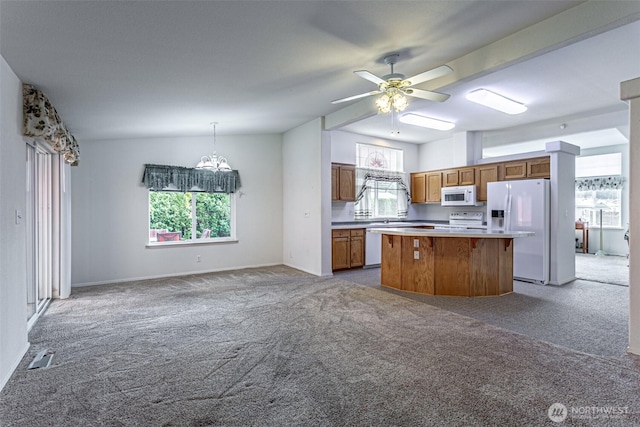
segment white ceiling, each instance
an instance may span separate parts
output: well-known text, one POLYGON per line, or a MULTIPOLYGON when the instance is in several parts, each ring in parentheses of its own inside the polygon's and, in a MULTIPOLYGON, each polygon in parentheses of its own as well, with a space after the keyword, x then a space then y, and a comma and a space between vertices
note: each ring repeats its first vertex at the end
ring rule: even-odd
MULTIPOLYGON (((380 76, 389 72, 382 59, 388 53, 399 52, 401 56, 395 70, 409 76, 455 60, 564 11, 585 6, 579 1, 345 1, 207 1, 1 1, 0 6, 0 53, 22 81, 36 85, 47 94, 73 134, 79 140, 210 134, 212 121, 218 122, 218 134, 281 133, 316 118, 346 108, 329 101, 375 89, 374 85, 351 73, 364 68, 380 76)), ((565 122, 604 113, 622 117, 628 108, 619 99, 619 82, 640 76, 640 61, 636 52, 640 34, 640 22, 636 15, 605 30, 594 31, 595 36, 568 41, 544 54, 535 54, 489 73, 464 70, 468 78, 457 79, 438 89, 452 95, 444 104, 412 99, 409 110, 456 123, 455 131, 441 132, 402 125, 400 135, 390 138, 389 115, 369 117, 341 128, 347 131, 417 143, 443 139, 455 132, 481 130, 488 133, 561 120, 565 122), (492 89, 529 105, 528 113, 516 116, 505 115, 465 101, 464 93, 479 87, 492 89)), ((620 123, 602 124, 607 128, 618 127, 620 123)))

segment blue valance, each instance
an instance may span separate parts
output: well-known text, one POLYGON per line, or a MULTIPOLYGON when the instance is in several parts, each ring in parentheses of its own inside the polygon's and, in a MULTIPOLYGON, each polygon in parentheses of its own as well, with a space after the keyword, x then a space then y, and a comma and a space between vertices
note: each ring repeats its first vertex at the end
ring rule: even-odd
POLYGON ((238 170, 225 171, 188 168, 179 166, 146 164, 143 173, 142 182, 149 190, 156 191, 172 190, 184 192, 227 193, 235 193, 241 185, 238 170))

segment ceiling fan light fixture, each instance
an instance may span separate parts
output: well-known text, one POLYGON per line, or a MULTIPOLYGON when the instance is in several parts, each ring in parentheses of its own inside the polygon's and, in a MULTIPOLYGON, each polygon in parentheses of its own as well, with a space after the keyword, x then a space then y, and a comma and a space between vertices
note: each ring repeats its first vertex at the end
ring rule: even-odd
POLYGON ((404 111, 408 105, 407 99, 402 92, 395 88, 390 88, 389 90, 377 99, 375 103, 380 113, 389 113, 392 109, 397 112, 404 111))
POLYGON ((395 110, 398 112, 404 111, 408 105, 408 102, 406 97, 401 93, 396 93, 392 98, 392 104, 395 110))
POLYGON ((384 113, 389 113, 391 110, 391 98, 387 95, 385 94, 378 98, 375 103, 377 108, 378 108, 379 112, 384 113))
POLYGON ((496 93, 485 89, 477 89, 467 94, 466 97, 468 100, 488 107, 508 114, 519 114, 527 111, 527 107, 523 104, 512 100, 496 93))
POLYGON ((444 131, 450 130, 456 127, 454 123, 442 120, 432 118, 425 116, 419 115, 412 113, 408 113, 403 115, 399 118, 400 122, 417 126, 444 131))

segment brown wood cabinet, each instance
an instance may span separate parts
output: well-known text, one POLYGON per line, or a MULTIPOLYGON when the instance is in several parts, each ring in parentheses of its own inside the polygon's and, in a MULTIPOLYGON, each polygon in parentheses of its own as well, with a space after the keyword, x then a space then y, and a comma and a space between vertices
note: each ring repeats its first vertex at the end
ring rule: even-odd
POLYGON ((411 193, 412 203, 440 202, 442 183, 442 173, 438 171, 439 172, 420 172, 411 174, 411 193))
POLYGON ((539 158, 536 158, 503 163, 502 168, 501 180, 531 179, 536 178, 550 178, 550 157, 543 157, 539 158))
POLYGON ((332 230, 332 270, 349 269, 347 268, 363 267, 365 260, 365 229, 343 229, 339 230, 332 230))
POLYGON ((550 157, 543 157, 545 158, 534 159, 527 161, 527 178, 550 178, 550 157))
POLYGON ((544 178, 550 178, 550 156, 540 157, 507 162, 488 163, 484 164, 459 168, 433 171, 417 172, 411 174, 411 187, 412 203, 421 203, 440 202, 440 191, 442 187, 469 185, 477 185, 477 201, 487 201, 487 183, 506 180, 544 178))
POLYGON ((467 168, 459 169, 459 185, 472 185, 476 184, 475 175, 475 168, 471 167, 473 168, 467 168))
POLYGON ((466 297, 500 295, 513 291, 513 246, 511 238, 495 239, 452 237, 406 236, 382 234, 381 285, 405 291, 431 295, 465 296, 466 297))
POLYGON ((453 169, 451 170, 446 170, 442 172, 442 186, 444 187, 457 186, 459 185, 459 174, 458 169, 453 169))
POLYGON ((476 175, 477 189, 476 196, 478 201, 487 201, 487 183, 492 182, 498 181, 498 165, 494 164, 489 164, 491 165, 476 166, 475 171, 476 175))
POLYGON ((442 171, 442 186, 445 187, 456 186, 471 185, 475 185, 475 168, 471 167, 464 168, 453 169, 442 171))
POLYGON ((441 172, 430 172, 425 174, 426 176, 426 202, 440 202, 441 200, 442 176, 441 172))
POLYGON ((331 171, 332 187, 332 201, 355 201, 356 192, 355 183, 355 166, 346 164, 332 163, 331 171))
POLYGON ((412 203, 426 203, 426 173, 411 173, 411 193, 412 203))

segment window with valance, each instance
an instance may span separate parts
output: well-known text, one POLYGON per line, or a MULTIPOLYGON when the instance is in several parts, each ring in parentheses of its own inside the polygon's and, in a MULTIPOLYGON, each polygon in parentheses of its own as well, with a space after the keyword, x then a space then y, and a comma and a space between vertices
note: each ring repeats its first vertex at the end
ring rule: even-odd
POLYGON ((407 187, 405 183, 406 179, 406 173, 386 170, 360 168, 356 168, 356 188, 358 191, 354 208, 355 219, 383 218, 405 218, 408 213, 408 206, 410 202, 410 195, 407 187))
POLYGON ((178 166, 146 164, 143 171, 142 182, 149 191, 149 244, 153 246, 190 243, 226 242, 235 240, 235 193, 241 187, 238 170, 213 170, 190 168, 178 166))
POLYGON ((62 155, 66 162, 72 165, 77 165, 79 160, 79 147, 75 138, 68 130, 48 98, 42 91, 29 84, 23 84, 23 133, 25 136, 39 138, 51 145, 54 150, 62 155))

